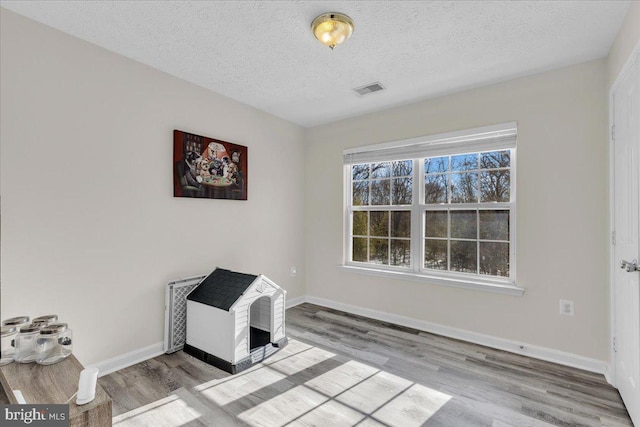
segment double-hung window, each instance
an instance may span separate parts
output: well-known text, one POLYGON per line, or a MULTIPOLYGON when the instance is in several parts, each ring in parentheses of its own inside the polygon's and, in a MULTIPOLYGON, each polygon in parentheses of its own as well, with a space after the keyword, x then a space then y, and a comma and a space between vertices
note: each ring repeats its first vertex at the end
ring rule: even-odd
POLYGON ((345 265, 372 272, 387 272, 428 279, 468 287, 487 285, 515 286, 515 197, 516 123, 509 123, 452 133, 374 145, 345 150, 345 265))

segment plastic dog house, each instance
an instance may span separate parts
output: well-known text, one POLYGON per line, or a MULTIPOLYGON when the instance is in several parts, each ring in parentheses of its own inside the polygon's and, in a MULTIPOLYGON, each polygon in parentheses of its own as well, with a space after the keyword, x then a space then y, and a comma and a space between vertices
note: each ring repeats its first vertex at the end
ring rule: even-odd
POLYGON ((217 268, 187 295, 187 319, 185 352, 207 363, 233 374, 242 371, 263 360, 288 343, 285 333, 285 304, 286 292, 266 277, 262 275, 253 275, 217 268))

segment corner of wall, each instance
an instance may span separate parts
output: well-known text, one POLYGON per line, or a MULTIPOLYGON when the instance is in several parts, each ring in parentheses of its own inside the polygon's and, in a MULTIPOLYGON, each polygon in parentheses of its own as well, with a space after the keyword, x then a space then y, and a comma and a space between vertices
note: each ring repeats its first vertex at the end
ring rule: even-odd
POLYGON ((621 27, 612 45, 607 59, 608 79, 608 87, 611 87, 622 70, 628 59, 640 42, 640 1, 631 1, 628 9, 621 27))

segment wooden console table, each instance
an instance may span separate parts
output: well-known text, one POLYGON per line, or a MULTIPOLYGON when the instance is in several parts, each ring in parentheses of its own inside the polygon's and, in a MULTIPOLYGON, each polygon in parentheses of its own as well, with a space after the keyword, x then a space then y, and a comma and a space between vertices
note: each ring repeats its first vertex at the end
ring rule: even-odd
MULTIPOLYGON (((23 364, 14 362, 4 366, 0 367, 0 382, 10 403, 18 403, 12 390, 20 390, 28 404, 64 404, 77 390, 80 373, 84 368, 78 360, 72 355, 59 363, 43 366, 35 363, 23 364)), ((112 425, 112 401, 101 386, 97 383, 95 400, 85 405, 79 406, 75 404, 75 396, 69 403, 70 427, 100 427, 112 425)))

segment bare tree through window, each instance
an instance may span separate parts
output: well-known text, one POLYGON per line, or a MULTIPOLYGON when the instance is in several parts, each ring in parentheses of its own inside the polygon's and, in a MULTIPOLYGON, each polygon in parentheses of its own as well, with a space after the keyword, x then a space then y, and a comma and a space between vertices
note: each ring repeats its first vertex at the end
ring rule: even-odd
POLYGON ((445 270, 494 276, 508 277, 510 258, 509 210, 488 210, 489 203, 510 202, 511 196, 511 153, 507 150, 493 152, 471 153, 425 159, 425 216, 424 269, 445 270), (431 211, 429 205, 447 205, 448 209, 431 211), (466 206, 473 207, 463 210, 458 210, 466 206))
POLYGON ((511 250, 512 150, 493 151, 464 153, 408 160, 373 162, 351 165, 351 261, 397 268, 463 273, 496 277, 510 277, 511 250), (421 239, 419 254, 412 253, 412 239, 421 239), (421 235, 412 236, 412 222, 420 223, 421 235), (414 186, 419 177, 422 185, 414 186))
POLYGON ((413 160, 382 162, 352 165, 352 206, 364 209, 354 211, 352 217, 352 261, 394 266, 407 268, 411 266, 411 214, 407 207, 413 203, 413 160))

